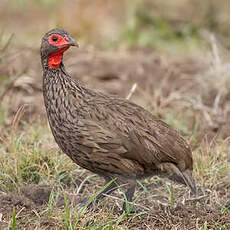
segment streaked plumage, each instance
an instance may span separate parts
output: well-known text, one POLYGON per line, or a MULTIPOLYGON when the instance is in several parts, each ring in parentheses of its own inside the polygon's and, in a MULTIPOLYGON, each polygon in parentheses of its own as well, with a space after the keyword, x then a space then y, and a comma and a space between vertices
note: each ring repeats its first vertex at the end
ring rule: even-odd
POLYGON ((117 181, 112 183, 107 189, 97 197, 97 200, 105 194, 115 190, 118 184, 127 182, 129 186, 126 194, 128 201, 131 201, 135 190, 136 179, 153 175, 173 173, 174 179, 188 185, 194 193, 196 191, 195 184, 192 174, 193 164, 192 153, 188 145, 178 132, 143 108, 127 100, 100 93, 94 90, 83 87, 79 82, 72 80, 66 71, 62 61, 62 54, 72 45, 76 45, 65 30, 55 29, 48 32, 42 40, 41 49, 41 58, 43 69, 43 92, 45 105, 50 126, 55 139, 62 151, 66 154, 78 165, 102 176, 105 178, 106 183, 112 179, 117 177, 117 181), (69 37, 72 43, 63 45, 59 47, 49 44, 50 38, 54 34, 58 34, 64 37, 69 37), (62 47, 66 48, 61 55, 61 60, 58 66, 54 68, 49 63, 49 58, 51 54, 56 54, 62 47))

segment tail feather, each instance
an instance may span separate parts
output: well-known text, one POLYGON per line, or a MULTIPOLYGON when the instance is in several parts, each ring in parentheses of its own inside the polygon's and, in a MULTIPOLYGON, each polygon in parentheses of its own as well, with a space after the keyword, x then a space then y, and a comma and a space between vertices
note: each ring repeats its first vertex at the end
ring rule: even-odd
POLYGON ((192 193, 195 194, 196 194, 196 186, 195 181, 192 174, 192 170, 190 169, 184 170, 186 171, 181 171, 175 164, 169 163, 164 163, 164 167, 163 168, 167 170, 165 171, 169 171, 173 172, 174 175, 170 176, 169 178, 176 181, 180 183, 182 183, 190 187, 192 193))
POLYGON ((187 186, 189 186, 193 194, 196 194, 196 186, 195 181, 192 175, 192 171, 188 169, 183 172, 181 172, 182 174, 182 176, 187 186))

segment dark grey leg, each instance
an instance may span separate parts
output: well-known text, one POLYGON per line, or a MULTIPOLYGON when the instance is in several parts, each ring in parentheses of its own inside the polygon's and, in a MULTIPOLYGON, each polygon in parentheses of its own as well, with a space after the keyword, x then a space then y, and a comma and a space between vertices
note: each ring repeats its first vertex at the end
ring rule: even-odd
MULTIPOLYGON (((103 191, 98 194, 93 202, 89 203, 87 207, 89 207, 96 203, 98 203, 100 199, 102 199, 107 195, 111 193, 117 189, 118 187, 118 185, 114 180, 110 185, 106 187, 103 191)), ((89 199, 84 200, 81 204, 81 207, 84 207, 86 203, 87 203, 89 199)), ((105 185, 107 185, 111 180, 111 178, 105 178, 105 185)))
MULTIPOLYGON (((114 180, 110 185, 105 188, 102 192, 97 195, 95 200, 96 200, 97 203, 100 199, 102 199, 107 195, 108 195, 117 189, 118 187, 118 185, 117 184, 114 180)), ((106 179, 105 184, 105 185, 109 183, 110 180, 111 182, 111 179, 106 179)))
MULTIPOLYGON (((133 185, 129 188, 128 189, 125 194, 127 201, 128 202, 132 202, 132 200, 135 190, 136 184, 133 185)), ((126 207, 126 200, 123 204, 123 206, 122 210, 124 211, 128 211, 126 207)))

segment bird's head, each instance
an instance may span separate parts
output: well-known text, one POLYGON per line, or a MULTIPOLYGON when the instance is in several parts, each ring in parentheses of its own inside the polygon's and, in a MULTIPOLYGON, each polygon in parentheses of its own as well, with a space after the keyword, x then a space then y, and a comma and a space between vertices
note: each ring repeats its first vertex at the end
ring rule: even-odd
POLYGON ((79 47, 79 46, 69 34, 68 32, 62 29, 53 29, 46 33, 42 39, 40 51, 41 54, 42 64, 48 67, 53 69, 59 67, 62 61, 62 57, 64 52, 71 46, 75 46, 79 47))

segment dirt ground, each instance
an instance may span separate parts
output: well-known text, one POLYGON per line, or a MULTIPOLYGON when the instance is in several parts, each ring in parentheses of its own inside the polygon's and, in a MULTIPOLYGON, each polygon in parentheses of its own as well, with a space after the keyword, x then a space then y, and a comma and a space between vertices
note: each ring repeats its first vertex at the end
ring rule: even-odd
MULTIPOLYGON (((207 229, 229 229, 230 217, 230 213, 223 210, 223 204, 225 204, 225 209, 230 208, 230 186, 226 186, 214 191, 207 190, 205 191, 199 191, 196 197, 189 197, 188 190, 176 185, 175 194, 177 194, 177 201, 175 207, 171 206, 166 198, 166 194, 162 194, 162 191, 159 191, 158 186, 163 186, 164 182, 156 183, 151 185, 151 188, 149 188, 152 194, 158 194, 152 200, 142 195, 138 204, 141 205, 136 207, 137 213, 143 212, 141 216, 130 215, 130 219, 126 219, 129 229, 204 229, 205 224, 206 222, 207 229), (227 228, 219 228, 225 224, 227 228), (186 199, 186 203, 183 203, 183 199, 186 199)), ((18 214, 17 219, 21 220, 21 225, 27 224, 27 229, 34 229, 34 225, 33 221, 36 217, 36 213, 42 213, 47 207, 52 189, 50 186, 44 185, 35 185, 31 184, 20 189, 20 193, 4 193, 0 194, 0 212, 4 219, 0 219, 0 221, 2 228, 7 227, 5 220, 11 218, 13 206, 18 214), (31 219, 31 224, 26 222, 31 219)), ((95 192, 94 190, 98 185, 102 184, 99 178, 93 182, 89 182, 81 192, 81 193, 76 196, 72 195, 70 188, 65 190, 71 207, 75 206, 85 198, 86 194, 90 195, 95 192)), ((103 201, 102 205, 93 210, 88 210, 85 215, 95 215, 101 207, 106 213, 106 210, 113 210, 114 216, 118 218, 121 213, 116 203, 115 209, 114 207, 114 199, 108 199, 107 202, 103 201)), ((41 229, 60 229, 54 219, 41 215, 40 224, 41 229)), ((60 195, 55 201, 55 205, 65 212, 63 195, 60 195)), ((142 192, 139 186, 137 194, 142 192)), ((53 190, 56 194, 59 192, 53 190)))
MULTIPOLYGON (((188 127, 193 127, 195 122, 199 121, 199 128, 197 132, 197 142, 191 141, 192 149, 196 150, 204 138, 211 140, 215 137, 225 139, 229 136, 230 124, 230 111, 229 106, 230 90, 225 93, 219 102, 217 112, 213 106, 219 91, 214 78, 213 83, 210 77, 213 73, 210 69, 213 65, 210 59, 201 57, 167 57, 150 49, 117 50, 104 52, 89 48, 69 51, 64 59, 68 70, 74 78, 79 80, 89 87, 102 91, 124 97, 128 95, 133 84, 137 83, 137 87, 130 100, 147 108, 163 119, 167 119, 167 113, 173 109, 178 113, 184 113, 191 110, 193 114, 188 115, 188 127), (197 94, 201 95, 201 101, 196 98, 197 94)), ((140 216, 134 216, 127 220, 130 229, 212 229, 219 229, 218 226, 230 224, 230 211, 224 211, 223 207, 230 209, 230 181, 215 186, 213 191, 198 184, 198 193, 195 197, 190 195, 187 189, 180 185, 175 185, 175 192, 177 199, 175 207, 171 206, 166 195, 167 190, 160 190, 163 184, 168 183, 163 180, 149 179, 148 183, 143 182, 152 194, 157 194, 154 198, 146 198, 144 193, 139 199, 139 203, 147 208, 147 212, 140 216)), ((37 117, 45 119, 42 91, 42 80, 39 54, 38 50, 15 48, 14 52, 10 52, 0 66, 1 76, 13 76, 9 81, 6 88, 2 92, 0 96, 1 103, 9 112, 3 128, 10 127, 13 116, 21 105, 26 104, 25 113, 22 120, 35 121, 37 117)), ((31 184, 19 189, 18 193, 10 193, 0 192, 0 226, 7 227, 6 221, 12 214, 12 208, 16 207, 19 219, 32 219, 46 207, 50 197, 50 193, 56 189, 46 185, 39 185, 31 184)), ((96 191, 103 183, 100 178, 85 183, 79 196, 67 195, 71 205, 76 205, 80 200, 96 191)), ((43 229, 59 228, 53 218, 41 217, 41 225, 43 229)), ((66 190, 70 195, 74 188, 78 186, 90 172, 85 172, 75 183, 68 185, 66 190)), ((59 190, 59 197, 55 201, 58 207, 63 207, 65 201, 59 190)), ((223 85, 230 89, 229 78, 224 80, 223 85)), ((224 68, 229 68, 225 59, 223 63, 224 68)), ((143 189, 139 186, 137 194, 141 194, 143 189)), ((27 225, 29 229, 33 229, 33 223, 27 225)), ((119 216, 119 212, 115 212, 114 216, 119 216)), ((185 137, 190 135, 184 131, 185 137)), ((87 215, 92 215, 90 210, 87 215)), ((110 200, 109 205, 114 202, 110 200)))

